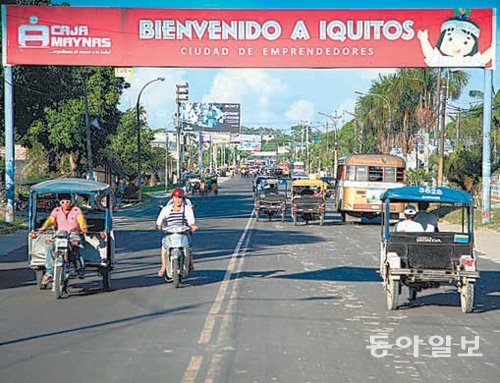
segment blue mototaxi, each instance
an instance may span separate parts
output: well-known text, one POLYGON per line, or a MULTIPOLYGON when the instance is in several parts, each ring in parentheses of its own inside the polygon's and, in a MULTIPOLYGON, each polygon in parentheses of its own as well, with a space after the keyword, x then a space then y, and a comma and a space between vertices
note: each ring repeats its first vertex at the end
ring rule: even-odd
POLYGON ((408 288, 410 302, 416 300, 418 292, 424 289, 438 287, 442 284, 450 284, 456 286, 460 295, 461 308, 464 313, 472 312, 474 305, 474 299, 476 282, 479 277, 479 273, 476 269, 476 259, 474 253, 474 205, 472 197, 469 193, 451 188, 428 186, 413 186, 389 189, 381 195, 381 199, 383 203, 381 239, 380 272, 386 292, 387 307, 391 310, 398 309, 398 298, 404 285, 408 288), (390 203, 401 202, 416 204, 421 201, 439 205, 439 211, 446 211, 461 210, 461 222, 460 229, 456 232, 399 232, 391 231, 390 222, 390 203))
POLYGON ((112 223, 112 191, 110 186, 104 183, 90 180, 74 178, 63 178, 41 182, 31 187, 29 199, 28 220, 29 235, 28 240, 28 253, 29 267, 35 271, 38 286, 41 287, 41 281, 45 270, 46 244, 51 238, 52 234, 47 232, 42 233, 38 231, 50 213, 43 210, 37 209, 37 200, 47 195, 56 196, 60 194, 71 194, 72 198, 77 201, 77 205, 82 209, 87 221, 88 231, 83 240, 83 248, 80 253, 84 259, 85 269, 95 268, 102 279, 102 286, 104 291, 111 289, 111 272, 114 266, 115 250, 115 240, 112 223))

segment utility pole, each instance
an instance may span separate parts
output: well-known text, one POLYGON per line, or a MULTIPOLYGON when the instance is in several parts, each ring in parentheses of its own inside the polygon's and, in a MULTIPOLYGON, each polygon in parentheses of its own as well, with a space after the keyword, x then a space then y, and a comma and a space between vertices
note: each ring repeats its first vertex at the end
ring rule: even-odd
POLYGON ((443 91, 442 98, 440 127, 439 156, 438 180, 438 186, 443 186, 444 174, 443 176, 444 170, 444 152, 445 130, 445 120, 446 108, 447 96, 449 85, 449 69, 448 74, 446 85, 446 91, 443 91))
POLYGON ((168 192, 169 184, 169 176, 168 167, 169 149, 169 137, 168 132, 169 131, 165 130, 165 192, 168 192))
POLYGON ((200 130, 198 133, 198 169, 200 173, 202 172, 203 168, 203 131, 200 130))
POLYGON ((318 112, 318 114, 325 116, 331 119, 332 123, 333 123, 334 135, 334 165, 333 174, 335 178, 337 177, 338 157, 338 147, 337 126, 337 119, 342 118, 343 114, 338 114, 336 110, 334 115, 328 114, 320 112, 318 112))
POLYGON ((308 172, 311 173, 310 162, 310 152, 309 133, 309 125, 307 122, 305 126, 306 130, 306 160, 308 172))
POLYGON ((181 103, 187 101, 189 97, 189 86, 187 82, 184 84, 176 84, 176 101, 177 107, 176 122, 176 135, 177 141, 176 145, 177 159, 176 173, 177 177, 177 183, 181 182, 181 162, 182 158, 181 151, 182 127, 182 122, 180 113, 181 103))
POLYGON ((459 133, 460 129, 460 119, 461 115, 460 114, 461 110, 459 109, 458 109, 456 117, 456 136, 455 147, 458 147, 460 139, 459 133))
POLYGON ((440 113, 439 113, 441 109, 440 107, 441 95, 441 68, 439 68, 438 71, 436 87, 436 106, 435 110, 437 111, 437 118, 435 124, 434 131, 434 135, 433 139, 434 145, 436 145, 439 126, 439 119, 440 113))
POLYGON ((94 180, 93 167, 93 162, 91 146, 91 139, 89 119, 88 97, 87 92, 87 79, 86 74, 83 76, 84 96, 85 115, 86 137, 87 154, 88 160, 88 179, 94 180))
POLYGON ((15 170, 15 154, 14 131, 14 120, 13 97, 14 86, 13 85, 13 66, 4 66, 4 113, 5 135, 5 176, 6 206, 5 221, 11 223, 14 221, 15 186, 14 174, 15 170))
POLYGON ((491 222, 491 145, 492 108, 493 92, 493 69, 484 69, 484 84, 483 117, 483 147, 482 170, 482 222, 483 224, 491 222))

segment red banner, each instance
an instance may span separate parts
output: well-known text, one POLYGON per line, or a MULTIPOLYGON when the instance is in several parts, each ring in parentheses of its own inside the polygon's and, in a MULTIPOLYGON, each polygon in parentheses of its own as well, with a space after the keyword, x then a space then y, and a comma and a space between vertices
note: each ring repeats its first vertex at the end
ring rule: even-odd
POLYGON ((364 68, 401 67, 491 67, 495 57, 494 40, 493 9, 387 10, 271 10, 153 9, 21 6, 6 6, 4 33, 5 54, 4 63, 12 65, 64 65, 206 67, 364 68))

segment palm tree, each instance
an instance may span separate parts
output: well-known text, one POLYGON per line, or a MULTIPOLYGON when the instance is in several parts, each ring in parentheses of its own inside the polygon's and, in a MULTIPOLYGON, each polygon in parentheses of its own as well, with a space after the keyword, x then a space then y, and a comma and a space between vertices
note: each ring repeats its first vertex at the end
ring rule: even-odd
MULTIPOLYGON (((419 130, 428 133, 435 122, 438 115, 438 109, 437 84, 439 71, 431 68, 422 69, 400 69, 395 74, 381 75, 372 85, 367 95, 363 96, 358 100, 357 105, 360 120, 365 124, 365 128, 373 131, 378 140, 377 149, 385 152, 395 145, 399 146, 406 155, 413 150, 415 133, 419 130), (392 119, 389 130, 387 126, 388 117, 392 119)), ((448 71, 446 77, 440 80, 447 85, 442 87, 451 99, 458 99, 469 79, 469 75, 462 71, 448 71)))

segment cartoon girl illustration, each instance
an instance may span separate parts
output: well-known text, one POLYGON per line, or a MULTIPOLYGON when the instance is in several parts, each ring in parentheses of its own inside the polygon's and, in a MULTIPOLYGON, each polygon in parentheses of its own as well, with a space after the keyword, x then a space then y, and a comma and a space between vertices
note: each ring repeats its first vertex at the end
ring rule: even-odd
POLYGON ((441 26, 441 31, 439 39, 435 48, 429 42, 427 30, 419 31, 417 35, 420 41, 426 64, 430 66, 440 67, 445 66, 471 66, 484 67, 493 57, 493 47, 489 48, 482 53, 479 52, 478 43, 478 39, 480 35, 480 27, 474 22, 469 20, 470 10, 462 9, 455 10, 455 17, 445 20, 441 26))

